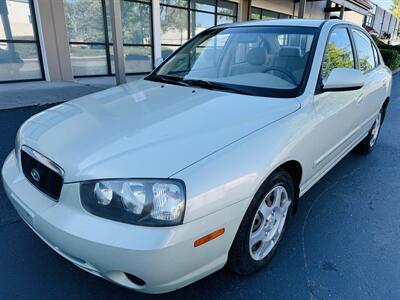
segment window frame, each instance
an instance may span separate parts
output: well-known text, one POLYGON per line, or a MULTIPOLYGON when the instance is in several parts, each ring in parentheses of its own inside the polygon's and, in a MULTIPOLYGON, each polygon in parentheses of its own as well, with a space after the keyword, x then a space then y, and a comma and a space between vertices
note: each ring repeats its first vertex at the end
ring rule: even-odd
POLYGON ((375 56, 375 66, 377 67, 381 65, 381 60, 379 55, 379 51, 377 47, 376 48, 375 44, 372 44, 374 56, 375 56))
POLYGON ((276 13, 278 16, 277 20, 278 19, 292 19, 293 17, 293 15, 288 14, 277 11, 275 11, 268 9, 263 8, 255 6, 251 6, 249 16, 250 14, 250 20, 269 20, 269 19, 263 19, 263 12, 267 12, 276 13), (260 18, 258 19, 251 19, 252 14, 252 10, 253 8, 259 10, 260 10, 260 18), (288 18, 281 18, 281 16, 288 16, 288 18))
POLYGON ((358 70, 358 58, 352 34, 351 29, 348 24, 338 24, 333 26, 330 30, 328 34, 328 37, 325 42, 324 50, 321 63, 320 70, 318 75, 318 79, 317 84, 314 95, 322 94, 323 92, 323 85, 322 70, 322 66, 325 55, 327 51, 327 49, 332 32, 338 28, 345 28, 348 34, 353 54, 354 62, 354 69, 358 70))
POLYGON ((363 71, 362 70, 363 74, 366 74, 376 69, 380 66, 381 66, 381 61, 382 61, 378 50, 375 44, 375 43, 371 37, 367 32, 360 28, 355 26, 349 25, 349 29, 351 33, 352 39, 354 46, 355 51, 357 58, 357 70, 361 71, 360 67, 358 54, 357 50, 357 46, 353 34, 353 30, 356 30, 365 35, 369 40, 370 41, 373 54, 374 58, 375 66, 369 70, 363 71), (377 56, 376 58, 375 56, 375 52, 377 56), (378 61, 375 60, 377 59, 378 61))
MULTIPOLYGON (((191 39, 191 33, 192 28, 191 23, 191 12, 197 13, 195 12, 210 14, 208 15, 213 15, 214 19, 214 26, 216 26, 218 21, 218 16, 232 17, 236 23, 238 19, 239 9, 239 3, 228 0, 215 0, 215 7, 213 12, 194 8, 191 7, 192 0, 187 0, 187 6, 177 6, 177 5, 162 3, 160 0, 160 9, 162 6, 185 10, 187 11, 187 25, 188 23, 187 32, 187 39, 185 43, 181 44, 161 43, 161 47, 178 47, 178 49, 191 39), (232 15, 220 13, 218 11, 219 6, 219 2, 228 2, 234 4, 236 7, 236 14, 232 15)), ((196 34, 192 36, 193 38, 196 34)))
POLYGON ((190 10, 187 8, 190 7, 190 0, 187 0, 187 3, 188 1, 187 7, 174 5, 169 4, 165 4, 160 1, 160 11, 162 6, 164 7, 184 10, 186 11, 188 15, 186 16, 187 18, 187 32, 186 41, 182 44, 164 43, 162 43, 162 28, 161 31, 161 47, 165 46, 178 47, 178 48, 182 45, 186 43, 190 38, 190 10))
POLYGON ((43 60, 42 53, 41 45, 38 31, 36 14, 34 0, 28 0, 28 3, 32 19, 32 24, 34 39, 30 40, 16 39, 0 39, 0 43, 15 44, 35 44, 38 56, 38 61, 41 75, 40 78, 26 79, 5 80, 3 81, 0 80, 0 83, 9 83, 24 82, 41 81, 45 80, 45 76, 43 60))
POLYGON ((370 3, 372 6, 371 15, 366 16, 364 20, 364 25, 366 26, 373 27, 375 21, 376 9, 376 4, 370 2, 370 3))
MULTIPOLYGON (((104 29, 104 42, 74 42, 68 41, 69 46, 72 45, 81 45, 100 46, 104 46, 105 50, 107 65, 107 72, 103 74, 81 75, 73 75, 74 78, 90 78, 94 77, 115 76, 115 72, 112 72, 112 68, 111 55, 110 47, 113 47, 113 42, 110 40, 107 16, 107 11, 106 0, 100 0, 101 4, 102 18, 104 29)), ((150 12, 150 18, 151 44, 123 43, 123 47, 150 47, 151 49, 152 57, 151 61, 153 70, 155 62, 154 53, 154 42, 153 13, 152 0, 148 1, 140 0, 121 0, 121 3, 125 1, 126 2, 145 4, 149 6, 150 12)), ((147 74, 150 72, 129 72, 125 75, 136 75, 147 74)))
MULTIPOLYGON (((310 51, 305 67, 303 77, 297 88, 291 91, 289 90, 283 90, 269 89, 271 93, 270 95, 260 95, 260 97, 278 98, 282 98, 289 99, 299 97, 304 94, 310 77, 313 64, 314 63, 315 55, 319 42, 322 28, 327 21, 323 21, 318 27, 294 26, 295 28, 309 30, 315 29, 314 39, 311 46, 310 51)), ((158 66, 149 74, 144 78, 145 80, 157 82, 155 78, 159 70, 172 59, 173 55, 170 55, 158 66)), ((196 39, 200 39, 205 37, 213 31, 217 31, 219 32, 225 29, 234 28, 234 26, 222 26, 215 28, 210 28, 203 31, 196 36, 196 39)), ((194 41, 188 40, 175 51, 179 51, 185 47, 190 43, 194 41)), ((253 27, 264 27, 262 26, 244 25, 240 28, 253 27)), ((271 28, 276 27, 283 27, 278 25, 266 25, 265 27, 271 28)))
MULTIPOLYGON (((154 34, 153 13, 153 8, 152 4, 153 0, 146 1, 144 0, 121 0, 121 3, 124 2, 136 3, 148 5, 149 9, 150 27, 149 26, 150 32, 150 38, 151 44, 131 43, 127 43, 123 42, 123 47, 149 47, 151 50, 151 70, 154 69, 155 62, 154 51, 154 34)), ((129 72, 125 74, 128 75, 134 75, 147 74, 150 72, 129 72)), ((111 59, 108 59, 110 66, 111 76, 115 76, 115 72, 113 73, 112 74, 111 63, 111 59)), ((108 26, 106 29, 106 34, 108 42, 109 41, 108 36, 108 26)), ((108 47, 110 47, 114 46, 112 42, 110 42, 108 47)), ((105 14, 105 20, 107 16, 105 14)), ((108 1, 106 0, 101 0, 104 1, 108 1)))

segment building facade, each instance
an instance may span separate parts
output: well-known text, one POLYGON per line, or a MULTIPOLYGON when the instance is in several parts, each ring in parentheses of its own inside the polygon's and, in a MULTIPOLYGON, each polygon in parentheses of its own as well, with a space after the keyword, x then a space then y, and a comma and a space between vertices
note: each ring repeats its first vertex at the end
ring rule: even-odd
MULTIPOLYGON (((111 19, 110 0, 0 0, 0 83, 33 80, 71 80, 75 78, 93 76, 109 76, 115 73, 111 19)), ((123 41, 123 55, 126 74, 141 74, 150 72, 159 58, 165 58, 189 39, 206 28, 219 24, 247 20, 287 18, 295 18, 299 17, 321 19, 338 18, 346 19, 370 28, 382 37, 388 37, 390 41, 396 38, 399 26, 399 20, 385 10, 366 0, 143 0, 120 0, 123 41)))
POLYGON ((390 44, 400 44, 399 30, 400 20, 393 15, 382 8, 371 2, 372 6, 372 10, 371 8, 372 13, 369 17, 365 19, 365 27, 371 34, 374 33, 383 40, 390 44))

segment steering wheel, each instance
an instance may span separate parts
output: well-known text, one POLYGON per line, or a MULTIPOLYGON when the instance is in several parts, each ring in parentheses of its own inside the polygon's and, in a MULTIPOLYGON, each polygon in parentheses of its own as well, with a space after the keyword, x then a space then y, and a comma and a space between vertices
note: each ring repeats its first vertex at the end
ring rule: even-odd
POLYGON ((294 76, 288 71, 282 68, 278 67, 268 67, 262 71, 262 73, 266 73, 272 71, 277 71, 283 74, 288 78, 289 78, 292 83, 296 86, 297 86, 297 82, 294 76))

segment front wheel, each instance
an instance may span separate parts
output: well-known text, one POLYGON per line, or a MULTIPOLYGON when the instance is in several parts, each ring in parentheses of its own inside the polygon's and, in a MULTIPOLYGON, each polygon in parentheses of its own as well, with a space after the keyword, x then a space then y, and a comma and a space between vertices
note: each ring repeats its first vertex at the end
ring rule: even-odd
POLYGON ((229 254, 228 264, 237 274, 246 275, 252 273, 265 266, 271 259, 281 239, 286 227, 287 221, 290 215, 294 197, 294 187, 292 178, 285 170, 277 170, 267 179, 255 196, 250 205, 242 221, 229 254))
POLYGON ((383 110, 382 108, 379 113, 377 115, 374 122, 372 127, 369 132, 367 136, 356 146, 355 151, 361 154, 367 154, 371 152, 374 148, 376 144, 379 134, 382 122, 383 110))

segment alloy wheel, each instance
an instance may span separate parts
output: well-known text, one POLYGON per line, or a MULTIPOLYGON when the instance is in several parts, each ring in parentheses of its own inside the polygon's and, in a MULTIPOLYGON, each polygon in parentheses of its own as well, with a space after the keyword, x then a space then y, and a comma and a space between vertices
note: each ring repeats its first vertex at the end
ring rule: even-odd
POLYGON ((381 124, 381 112, 379 112, 375 120, 371 133, 371 138, 369 144, 371 148, 373 147, 376 142, 379 132, 381 124))
POLYGON ((249 246, 250 256, 257 261, 264 259, 271 251, 278 242, 282 234, 284 226, 287 216, 291 201, 289 198, 287 190, 281 185, 277 185, 265 196, 258 209, 253 220, 249 240, 249 246))

